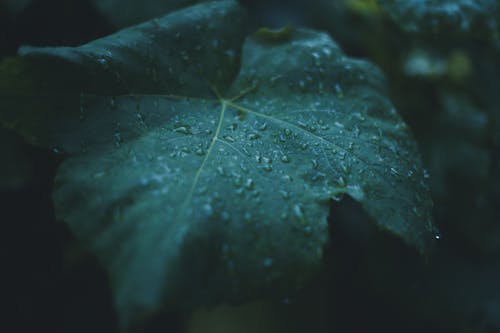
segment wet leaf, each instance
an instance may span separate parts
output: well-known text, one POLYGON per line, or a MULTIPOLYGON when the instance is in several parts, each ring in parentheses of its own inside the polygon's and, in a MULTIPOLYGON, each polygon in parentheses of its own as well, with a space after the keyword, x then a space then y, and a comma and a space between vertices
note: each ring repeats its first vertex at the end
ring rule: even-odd
POLYGON ((359 201, 380 227, 390 231, 422 252, 427 252, 436 235, 430 219, 431 203, 423 169, 409 131, 385 95, 384 78, 376 67, 367 62, 347 58, 327 34, 309 30, 289 29, 270 39, 265 29, 244 40, 243 13, 233 1, 222 1, 189 8, 76 48, 22 48, 22 59, 3 67, 3 75, 13 75, 10 86, 2 87, 2 121, 21 132, 34 144, 54 147, 70 156, 61 166, 56 179, 54 199, 58 219, 64 220, 100 259, 109 272, 118 312, 123 324, 156 310, 255 298, 260 295, 289 293, 297 288, 321 266, 322 251, 328 239, 327 219, 330 201, 348 195, 359 201), (18 92, 12 86, 24 87, 18 92))

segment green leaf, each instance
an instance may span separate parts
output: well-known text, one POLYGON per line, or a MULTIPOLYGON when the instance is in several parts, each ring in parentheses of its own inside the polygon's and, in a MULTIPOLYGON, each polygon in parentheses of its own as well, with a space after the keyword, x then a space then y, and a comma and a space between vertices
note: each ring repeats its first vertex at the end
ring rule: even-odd
POLYGON ((121 321, 126 326, 139 316, 159 309, 244 300, 270 294, 283 295, 301 286, 322 264, 322 251, 328 239, 329 201, 347 194, 360 202, 381 228, 388 230, 424 253, 433 244, 435 232, 430 219, 431 203, 419 155, 406 127, 385 94, 384 79, 379 70, 368 62, 348 58, 326 34, 309 30, 261 31, 243 41, 242 11, 233 1, 222 1, 189 8, 76 48, 25 48, 20 52, 24 57, 13 81, 25 91, 11 92, 1 99, 4 122, 24 133, 31 142, 67 152, 69 158, 61 165, 56 179, 54 196, 57 218, 64 220, 98 257, 109 272, 121 321), (35 88, 40 90, 40 96, 19 96, 35 88), (35 70, 38 80, 27 79, 35 70))

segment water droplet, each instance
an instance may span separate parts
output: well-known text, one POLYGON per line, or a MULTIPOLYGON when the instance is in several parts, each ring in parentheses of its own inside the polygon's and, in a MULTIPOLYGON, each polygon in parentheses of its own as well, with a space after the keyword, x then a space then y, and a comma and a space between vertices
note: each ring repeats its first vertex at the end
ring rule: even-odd
POLYGON ((190 129, 188 127, 184 126, 179 126, 181 127, 174 128, 174 130, 173 131, 177 133, 187 134, 191 134, 192 133, 190 129))
POLYGON ((283 199, 287 199, 286 200, 290 198, 291 196, 290 192, 283 190, 281 190, 279 191, 283 198, 283 199))
POLYGON ((290 129, 286 128, 284 131, 285 135, 287 136, 291 136, 292 132, 290 129))
POLYGON ((115 144, 118 149, 121 145, 122 141, 123 142, 120 132, 119 134, 118 132, 114 134, 115 140, 115 144))
POLYGON ((257 133, 251 133, 247 136, 249 140, 255 140, 261 137, 261 135, 257 133))
POLYGON ((302 207, 298 204, 295 204, 293 207, 293 212, 295 216, 300 220, 298 221, 303 221, 305 218, 302 207))
POLYGON ((242 184, 242 176, 240 175, 236 175, 234 179, 233 183, 236 187, 240 187, 242 184))
POLYGON ((316 159, 312 159, 311 162, 314 169, 317 169, 319 164, 318 165, 318 161, 316 159))
POLYGON ((106 58, 102 57, 101 57, 97 59, 97 61, 101 67, 105 70, 108 70, 109 68, 109 64, 106 58))
POLYGON ((223 138, 227 141, 231 143, 234 143, 235 141, 235 140, 232 136, 228 135, 225 135, 223 138))
POLYGON ((413 213, 418 217, 422 217, 423 216, 422 211, 417 208, 419 207, 414 206, 412 209, 413 213))
POLYGON ((263 263, 264 267, 271 267, 273 264, 273 259, 271 258, 264 258, 263 263))
POLYGON ((330 48, 326 47, 324 47, 323 46, 322 51, 326 56, 330 56, 332 52, 330 48))
POLYGON ((186 63, 189 63, 190 62, 190 58, 188 53, 184 52, 181 52, 181 56, 182 60, 186 63))
POLYGON ((344 178, 341 175, 339 178, 338 176, 337 182, 338 186, 343 187, 347 186, 346 185, 346 182, 344 178))
POLYGON ((240 168, 244 173, 248 173, 249 171, 249 170, 244 164, 240 164, 240 168))
POLYGON ((224 168, 220 166, 219 165, 216 169, 219 174, 219 175, 223 176, 227 176, 226 175, 224 168))
POLYGON ((264 171, 269 172, 273 170, 273 168, 271 164, 265 164, 262 168, 264 171))
POLYGON ((400 174, 398 170, 393 167, 391 167, 390 170, 391 174, 398 180, 401 180, 400 174))
POLYGON ((213 215, 213 207, 209 204, 208 203, 203 205, 203 210, 206 215, 211 216, 213 215))
POLYGON ((290 159, 288 155, 282 155, 280 158, 281 162, 285 163, 289 163, 290 161, 290 159))
POLYGON ((304 122, 300 120, 296 123, 301 127, 306 128, 307 128, 307 123, 304 122))
POLYGON ((244 187, 250 190, 254 188, 254 180, 250 178, 245 181, 244 187))
POLYGON ((315 174, 311 176, 312 181, 316 182, 317 180, 322 179, 326 177, 326 174, 321 172, 315 172, 315 174))
POLYGON ((330 198, 338 202, 339 202, 343 199, 344 195, 344 193, 342 192, 330 192, 330 198))
POLYGON ((143 114, 139 113, 136 113, 136 117, 139 123, 140 122, 142 125, 144 122, 144 118, 143 114))
POLYGON ((355 137, 359 137, 360 131, 359 127, 358 126, 354 126, 353 133, 353 134, 355 137))
POLYGON ((336 84, 335 84, 334 88, 337 95, 337 97, 342 98, 343 96, 343 91, 340 85, 338 83, 336 84))
POLYGON ((100 172, 96 172, 94 175, 94 178, 102 178, 106 173, 103 171, 98 171, 100 172))

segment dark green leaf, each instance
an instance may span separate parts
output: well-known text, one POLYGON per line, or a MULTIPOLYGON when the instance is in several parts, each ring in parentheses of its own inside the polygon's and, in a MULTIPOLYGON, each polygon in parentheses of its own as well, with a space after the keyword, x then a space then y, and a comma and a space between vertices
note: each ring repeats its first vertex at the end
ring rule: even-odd
POLYGON ((308 30, 261 31, 243 42, 242 12, 232 0, 196 6, 76 48, 25 48, 21 52, 27 62, 42 62, 51 70, 65 66, 58 76, 44 76, 36 83, 25 84, 26 65, 19 80, 24 87, 39 86, 44 96, 24 98, 12 92, 2 100, 4 121, 21 131, 34 143, 51 146, 71 154, 58 171, 54 196, 56 212, 95 253, 109 271, 120 316, 125 324, 137 315, 167 308, 252 298, 269 293, 284 294, 300 286, 321 264, 322 251, 328 238, 327 221, 330 200, 346 194, 360 202, 381 228, 389 230, 424 253, 436 237, 430 218, 431 202, 417 150, 406 127, 385 95, 384 79, 378 69, 367 62, 347 58, 326 34, 308 30), (67 90, 52 81, 67 81, 67 90), (36 108, 38 122, 30 121, 36 108), (81 90, 78 94, 70 93, 74 86, 81 90))

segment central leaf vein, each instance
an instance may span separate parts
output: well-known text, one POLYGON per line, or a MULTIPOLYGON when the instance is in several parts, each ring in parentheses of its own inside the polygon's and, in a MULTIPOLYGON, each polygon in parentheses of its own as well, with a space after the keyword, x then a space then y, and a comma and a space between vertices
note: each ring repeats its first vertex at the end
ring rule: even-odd
POLYGON ((222 104, 218 122, 217 127, 206 154, 200 166, 196 172, 191 186, 179 212, 179 215, 185 213, 188 206, 192 199, 194 191, 196 187, 205 166, 217 141, 218 141, 219 134, 221 130, 227 104, 225 101, 221 101, 222 104))

